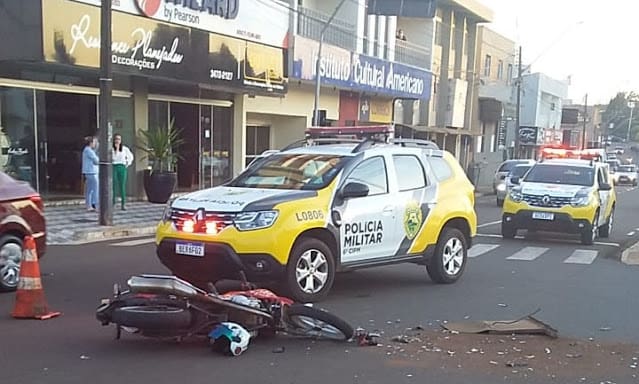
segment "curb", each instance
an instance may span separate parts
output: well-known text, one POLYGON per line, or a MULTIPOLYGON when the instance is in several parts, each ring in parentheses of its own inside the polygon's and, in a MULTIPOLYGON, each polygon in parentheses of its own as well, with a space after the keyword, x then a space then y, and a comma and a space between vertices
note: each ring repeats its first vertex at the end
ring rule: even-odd
POLYGON ((63 240, 57 241, 54 239, 48 242, 48 245, 78 245, 126 238, 133 237, 137 237, 150 236, 154 235, 158 224, 154 222, 152 223, 146 223, 135 227, 125 226, 118 226, 98 228, 93 229, 76 231, 70 234, 70 236, 63 240))
MULTIPOLYGON (((82 206, 86 203, 84 199, 69 199, 67 200, 61 200, 45 201, 44 204, 45 208, 48 207, 55 207, 78 206, 82 206)), ((144 202, 148 202, 147 198, 139 197, 141 198, 133 197, 127 197, 126 201, 127 203, 144 202)), ((170 200, 180 197, 187 194, 192 192, 176 192, 171 195, 170 200)))
POLYGON ((621 254, 621 262, 628 265, 639 265, 639 242, 637 242, 632 245, 624 250, 621 254))

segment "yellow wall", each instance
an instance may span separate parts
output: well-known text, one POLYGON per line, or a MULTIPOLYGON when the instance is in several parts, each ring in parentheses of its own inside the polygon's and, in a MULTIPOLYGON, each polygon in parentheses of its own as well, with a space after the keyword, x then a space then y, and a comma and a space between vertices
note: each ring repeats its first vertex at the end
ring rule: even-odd
MULTIPOLYGON (((307 117, 309 124, 312 122, 312 118, 314 105, 314 88, 309 85, 300 85, 295 82, 289 83, 289 89, 287 94, 284 98, 274 97, 265 97, 257 96, 253 98, 247 98, 245 104, 245 112, 252 113, 270 114, 292 116, 307 117)), ((320 103, 319 108, 327 111, 327 119, 338 120, 339 114, 339 90, 334 90, 323 88, 320 95, 320 103)))

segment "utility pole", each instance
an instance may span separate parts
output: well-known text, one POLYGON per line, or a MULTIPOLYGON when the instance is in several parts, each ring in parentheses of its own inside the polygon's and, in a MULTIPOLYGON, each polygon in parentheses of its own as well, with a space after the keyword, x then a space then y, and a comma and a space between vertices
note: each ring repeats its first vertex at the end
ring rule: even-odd
POLYGON ((518 159, 520 154, 520 139, 519 134, 520 128, 520 121, 521 99, 522 77, 523 73, 522 64, 522 48, 520 44, 519 48, 518 59, 518 65, 517 88, 516 110, 515 135, 515 144, 513 156, 516 159, 518 159))
POLYGON ((322 52, 324 36, 327 29, 331 24, 336 15, 346 0, 341 0, 340 2, 334 10, 327 22, 324 25, 320 33, 318 50, 316 63, 315 64, 315 80, 316 84, 314 104, 313 123, 314 126, 319 126, 319 105, 321 82, 321 76, 320 72, 321 64, 322 52))
POLYGON ((630 101, 629 103, 628 101, 628 106, 630 109, 630 117, 629 117, 627 133, 626 142, 629 142, 630 140, 630 133, 633 115, 633 111, 635 107, 635 103, 634 101, 630 101))
POLYGON ((99 148, 98 153, 100 162, 99 167, 99 224, 105 226, 111 226, 113 222, 112 189, 111 187, 112 183, 111 149, 112 128, 110 120, 111 116, 112 76, 111 47, 112 43, 112 0, 101 0, 101 27, 100 72, 99 123, 99 148))
POLYGON ((588 112, 587 108, 588 102, 588 94, 586 94, 585 97, 584 111, 583 122, 582 143, 581 149, 586 149, 586 133, 588 116, 588 112))

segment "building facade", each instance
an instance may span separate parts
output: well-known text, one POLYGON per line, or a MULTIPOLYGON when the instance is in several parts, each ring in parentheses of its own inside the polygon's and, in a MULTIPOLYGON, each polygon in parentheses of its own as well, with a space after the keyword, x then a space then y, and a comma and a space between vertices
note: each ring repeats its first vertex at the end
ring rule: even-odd
POLYGON ((514 80, 516 60, 516 47, 514 41, 482 25, 478 30, 478 50, 476 56, 476 65, 479 75, 478 97, 477 104, 480 112, 475 116, 477 120, 473 125, 479 127, 479 135, 475 138, 474 157, 471 177, 477 188, 492 188, 493 175, 503 160, 511 155, 514 144, 514 140, 516 108, 516 84, 514 80))
MULTIPOLYGON (((136 161, 129 171, 129 195, 143 195, 142 175, 149 163, 137 146, 139 131, 165 128, 173 121, 184 143, 179 148, 180 159, 177 165, 178 189, 189 190, 219 185, 244 167, 246 142, 250 132, 246 128, 246 108, 251 96, 264 95, 278 100, 286 95, 288 84, 287 58, 290 17, 286 4, 275 1, 239 0, 209 2, 113 0, 112 55, 113 70, 112 129, 124 137, 124 143, 135 150, 136 161)), ((4 39, 0 47, 0 133, 3 157, 0 169, 30 183, 48 199, 77 197, 82 194, 80 158, 84 137, 98 133, 100 38, 100 0, 1 0, 0 5, 0 26, 3 36, 20 36, 15 39, 4 39)))
POLYGON ((553 79, 542 73, 525 74, 522 79, 520 122, 519 133, 520 157, 536 158, 539 146, 550 144, 561 144, 564 135, 561 128, 563 100, 567 98, 568 86, 566 82, 553 79))
MULTIPOLYGON (((430 54, 430 67, 434 75, 432 94, 429 100, 402 100, 394 119, 398 123, 410 126, 414 130, 415 136, 435 140, 439 145, 456 155, 465 168, 471 163, 476 138, 482 132, 477 124, 479 111, 477 102, 480 82, 480 74, 477 67, 477 54, 479 41, 478 28, 480 24, 492 21, 492 11, 475 0, 447 0, 435 2, 433 18, 419 17, 406 13, 397 21, 398 27, 408 31, 408 36, 416 36, 419 44, 425 46, 430 54)), ((397 2, 389 2, 389 7, 397 7, 397 2)))
POLYGON ((288 5, 291 12, 291 34, 288 44, 290 79, 286 97, 279 99, 258 96, 246 99, 247 112, 248 136, 255 135, 263 145, 248 146, 247 157, 255 156, 265 149, 280 149, 292 141, 302 139, 307 128, 313 125, 315 86, 318 75, 316 65, 319 55, 319 43, 321 32, 326 25, 320 60, 319 74, 321 86, 318 102, 319 126, 345 126, 389 124, 393 123, 394 99, 413 99, 426 100, 431 97, 433 76, 430 70, 430 59, 426 48, 398 38, 397 16, 376 15, 370 13, 374 6, 364 0, 354 0, 342 2, 338 0, 291 0, 288 5), (328 25, 331 15, 337 8, 335 16, 328 25))
POLYGON ((562 112, 562 122, 561 126, 562 132, 562 144, 566 146, 585 148, 595 148, 602 147, 605 141, 602 124, 602 115, 606 107, 599 105, 587 106, 575 104, 570 100, 565 100, 562 112))

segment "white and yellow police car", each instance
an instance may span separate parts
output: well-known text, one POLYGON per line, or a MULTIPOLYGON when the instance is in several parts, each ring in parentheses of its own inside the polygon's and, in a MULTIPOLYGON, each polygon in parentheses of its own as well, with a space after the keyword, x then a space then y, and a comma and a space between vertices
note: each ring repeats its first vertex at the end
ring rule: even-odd
POLYGON ((242 269, 251 281, 272 281, 283 283, 292 298, 305 302, 318 301, 327 295, 339 271, 406 262, 425 265, 431 279, 439 283, 452 283, 459 279, 465 269, 468 250, 476 233, 476 214, 474 208, 474 188, 455 158, 432 143, 415 140, 395 140, 390 143, 367 140, 315 140, 300 146, 291 148, 260 158, 237 177, 225 185, 188 194, 176 199, 169 204, 157 229, 157 253, 162 263, 178 276, 201 286, 222 278, 232 278, 242 269))

